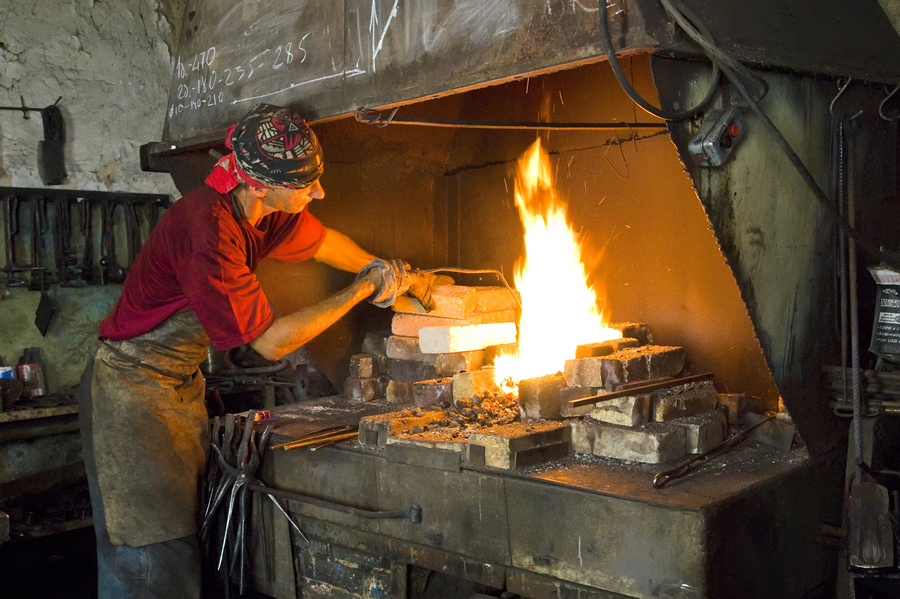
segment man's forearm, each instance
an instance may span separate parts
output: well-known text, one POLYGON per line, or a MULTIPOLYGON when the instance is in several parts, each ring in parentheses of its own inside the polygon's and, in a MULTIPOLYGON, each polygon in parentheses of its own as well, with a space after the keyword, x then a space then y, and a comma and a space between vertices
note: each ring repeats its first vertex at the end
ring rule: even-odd
POLYGON ((329 265, 335 268, 349 272, 358 272, 377 257, 364 250, 349 237, 333 229, 328 228, 325 239, 314 257, 318 261, 329 265))
POLYGON ((343 316, 354 306, 374 293, 376 286, 370 279, 364 277, 345 289, 313 305, 303 308, 285 316, 277 317, 270 327, 256 339, 250 342, 250 346, 267 359, 277 360, 311 340, 343 316))

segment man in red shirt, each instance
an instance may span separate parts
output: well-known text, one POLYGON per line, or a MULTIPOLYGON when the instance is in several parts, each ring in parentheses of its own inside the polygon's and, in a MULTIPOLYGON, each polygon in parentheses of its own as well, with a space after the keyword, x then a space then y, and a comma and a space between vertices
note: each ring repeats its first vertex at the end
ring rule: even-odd
POLYGON ((433 275, 409 272, 405 262, 378 260, 347 237, 324 226, 305 209, 309 202, 325 196, 319 178, 323 169, 322 148, 304 120, 290 109, 260 104, 226 134, 226 144, 234 151, 220 160, 202 188, 184 196, 169 209, 152 232, 133 265, 114 310, 100 325, 100 345, 83 378, 80 408, 83 443, 97 537, 100 598, 156 597, 197 599, 200 593, 200 559, 197 541, 198 491, 209 444, 203 378, 198 369, 210 344, 221 351, 248 344, 267 359, 277 360, 312 339, 363 300, 388 307, 398 295, 409 292, 428 306, 433 275), (318 303, 284 316, 273 312, 253 271, 265 256, 291 263, 312 258, 342 270, 360 273, 352 285, 318 303))

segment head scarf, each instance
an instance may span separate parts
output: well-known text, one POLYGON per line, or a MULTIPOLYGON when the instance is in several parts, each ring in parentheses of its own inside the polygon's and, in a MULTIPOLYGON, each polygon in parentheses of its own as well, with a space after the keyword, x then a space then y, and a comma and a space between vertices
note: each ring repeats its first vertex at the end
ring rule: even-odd
POLYGON ((258 104, 239 123, 228 130, 225 143, 233 152, 220 159, 206 180, 207 184, 221 193, 227 193, 236 187, 241 179, 257 187, 297 189, 307 187, 316 181, 323 171, 323 154, 321 146, 304 119, 297 113, 287 108, 265 104, 258 104))

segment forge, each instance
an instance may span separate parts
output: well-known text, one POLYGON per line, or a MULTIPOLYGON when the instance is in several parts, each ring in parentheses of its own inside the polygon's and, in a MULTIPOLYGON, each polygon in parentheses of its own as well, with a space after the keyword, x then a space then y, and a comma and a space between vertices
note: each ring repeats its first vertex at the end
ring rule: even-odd
MULTIPOLYGON (((883 84, 900 78, 900 42, 877 2, 824 2, 687 3, 725 52, 746 64, 763 97, 747 104, 734 81, 713 79, 710 61, 655 1, 577 2, 394 2, 299 3, 237 18, 231 3, 190 0, 163 138, 142 148, 146 169, 169 171, 182 192, 198 186, 213 163, 226 127, 257 101, 287 104, 309 116, 325 150, 324 200, 308 207, 322 222, 351 236, 370 252, 454 276, 431 314, 404 300, 391 312, 362 305, 307 346, 315 366, 342 393, 270 409, 280 444, 335 426, 358 427, 358 436, 319 448, 269 451, 260 470, 267 485, 279 490, 303 537, 267 504, 261 507, 269 537, 256 539, 255 588, 274 597, 423 597, 430 580, 484 595, 533 598, 681 598, 822 597, 833 587, 839 552, 822 530, 840 531, 847 424, 832 413, 824 366, 841 363, 839 228, 752 106, 759 104, 809 170, 809 178, 843 198, 851 180, 860 233, 889 248, 897 245, 896 154, 888 168, 865 170, 886 160, 881 149, 896 146, 876 109, 884 100, 883 84), (541 208, 534 220, 549 224, 548 205, 565 205, 564 219, 582 248, 577 260, 556 258, 536 279, 516 278, 516 265, 531 248, 521 206, 541 208), (660 489, 652 485, 656 474, 706 450, 770 410, 781 415, 725 455, 660 489), (516 168, 538 138, 547 156, 539 171, 553 183, 523 201, 516 168), (558 283, 573 263, 607 337, 577 319, 570 302, 582 293, 558 283), (622 79, 639 95, 674 112, 704 105, 686 118, 661 120, 638 108, 622 79), (510 371, 504 357, 553 356, 550 366, 510 371), (304 61, 278 63, 290 43, 295 54, 301 40, 304 61), (529 322, 547 324, 549 335, 532 339, 529 322), (249 29, 270 34, 249 40, 249 29)), ((350 279, 311 263, 288 266, 264 260, 256 273, 276 310, 289 313, 346 285, 350 279)))

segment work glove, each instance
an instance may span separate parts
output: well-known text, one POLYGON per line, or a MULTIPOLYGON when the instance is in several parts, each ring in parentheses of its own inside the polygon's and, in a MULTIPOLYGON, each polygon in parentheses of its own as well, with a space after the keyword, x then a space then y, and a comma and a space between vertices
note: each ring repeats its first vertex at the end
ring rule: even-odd
POLYGON ((405 293, 409 288, 412 278, 409 273, 410 265, 402 260, 391 260, 375 259, 363 268, 355 279, 370 278, 376 285, 376 291, 367 299, 371 303, 382 308, 391 306, 396 298, 405 293))
POLYGON ((451 277, 443 275, 437 275, 427 272, 414 270, 409 273, 411 281, 408 289, 407 294, 419 300, 426 311, 431 312, 437 307, 432 295, 433 288, 438 285, 451 285, 455 283, 451 277))

